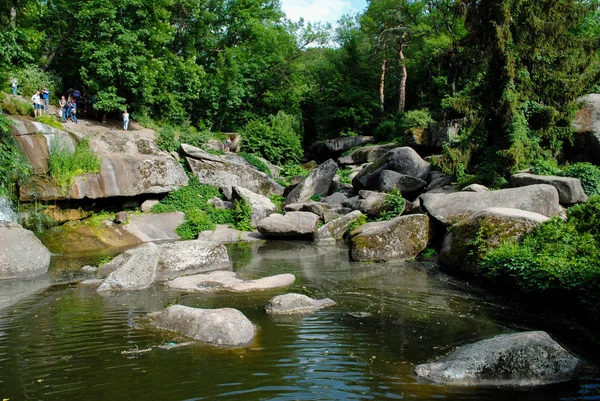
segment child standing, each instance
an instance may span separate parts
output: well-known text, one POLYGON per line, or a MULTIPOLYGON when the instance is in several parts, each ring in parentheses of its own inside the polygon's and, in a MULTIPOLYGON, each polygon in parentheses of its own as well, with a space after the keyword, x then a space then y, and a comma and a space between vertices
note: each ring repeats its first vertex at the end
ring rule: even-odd
POLYGON ((11 84, 12 92, 13 95, 17 95, 18 81, 16 77, 15 76, 12 80, 11 84))
POLYGON ((129 120, 129 115, 127 111, 127 109, 125 109, 123 113, 123 130, 126 131, 128 130, 129 120))

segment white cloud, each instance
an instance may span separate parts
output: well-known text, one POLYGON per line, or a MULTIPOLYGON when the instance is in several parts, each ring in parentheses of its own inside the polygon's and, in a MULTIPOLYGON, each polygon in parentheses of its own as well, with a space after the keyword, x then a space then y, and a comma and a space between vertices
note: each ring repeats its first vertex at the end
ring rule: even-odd
POLYGON ((302 17, 306 21, 315 22, 317 21, 335 23, 343 14, 353 14, 364 11, 366 4, 366 0, 281 0, 282 9, 290 20, 297 21, 302 17))

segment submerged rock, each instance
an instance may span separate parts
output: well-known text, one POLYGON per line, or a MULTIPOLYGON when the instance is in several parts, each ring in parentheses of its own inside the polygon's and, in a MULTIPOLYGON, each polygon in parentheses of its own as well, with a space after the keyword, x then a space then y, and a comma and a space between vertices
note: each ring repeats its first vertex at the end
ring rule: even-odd
POLYGON ((265 309, 268 314, 279 315, 284 314, 308 314, 316 311, 337 304, 329 298, 318 300, 313 299, 305 295, 293 293, 287 293, 289 294, 280 295, 273 298, 267 304, 265 309))
POLYGON ((532 386, 543 385, 565 381, 572 379, 579 365, 580 361, 559 345, 546 333, 542 331, 535 331, 521 333, 501 335, 471 344, 459 347, 449 355, 435 362, 417 365, 414 370, 418 376, 440 384, 466 386, 532 386))
POLYGON ((294 283, 295 279, 294 275, 289 273, 276 275, 253 280, 241 280, 234 271, 216 271, 208 273, 175 278, 166 284, 170 288, 185 291, 206 293, 226 291, 229 292, 244 292, 261 291, 286 287, 294 283))
POLYGON ((244 314, 238 310, 232 308, 210 309, 203 309, 195 308, 179 305, 173 305, 161 312, 153 323, 157 328, 171 331, 178 332, 187 337, 209 344, 221 346, 238 346, 250 343, 254 338, 257 329, 244 314))
POLYGON ((48 270, 50 262, 50 252, 32 232, 16 225, 13 225, 8 227, 4 226, 0 227, 0 279, 29 278, 45 274, 48 270))

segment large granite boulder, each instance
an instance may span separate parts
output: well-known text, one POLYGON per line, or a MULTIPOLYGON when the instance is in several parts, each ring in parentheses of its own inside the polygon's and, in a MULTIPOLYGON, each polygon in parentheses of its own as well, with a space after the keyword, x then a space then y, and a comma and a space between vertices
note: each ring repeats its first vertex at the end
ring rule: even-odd
MULTIPOLYGON (((117 257, 110 262, 115 268, 101 284, 98 289, 98 292, 113 291, 132 291, 145 289, 151 286, 156 279, 160 248, 155 243, 147 243, 127 251, 117 257)), ((108 266, 104 269, 111 269, 113 266, 108 266)))
POLYGON ((166 280, 175 277, 186 275, 209 272, 214 270, 227 269, 230 267, 230 263, 227 251, 224 245, 217 242, 192 240, 193 241, 181 241, 159 244, 160 252, 156 280, 166 280))
POLYGON ((278 214, 273 214, 258 223, 257 228, 260 233, 268 237, 295 237, 312 235, 316 231, 319 220, 319 216, 310 212, 289 212, 284 215, 278 214))
POLYGON ((215 271, 213 272, 182 277, 179 277, 167 282, 167 286, 170 288, 183 291, 207 293, 222 292, 250 292, 263 291, 287 287, 295 282, 295 275, 288 273, 265 277, 253 280, 244 280, 239 278, 235 272, 229 271, 215 271))
POLYGON ((574 147, 567 146, 567 155, 570 160, 575 161, 590 162, 596 165, 600 165, 600 94, 589 94, 579 99, 585 106, 577 112, 576 117, 573 123, 574 133, 574 147))
POLYGON ((427 182, 425 180, 396 172, 391 170, 383 170, 379 177, 379 182, 378 191, 385 192, 390 192, 395 189, 399 189, 402 194, 410 194, 419 191, 427 186, 427 182))
POLYGON ((136 237, 143 242, 150 242, 171 241, 181 239, 175 231, 178 226, 184 223, 186 215, 182 212, 170 212, 168 213, 155 213, 141 215, 129 214, 127 224, 123 225, 123 229, 136 237))
POLYGON ((232 196, 232 188, 235 186, 245 188, 255 193, 266 196, 274 194, 279 195, 283 195, 283 187, 277 183, 267 175, 239 160, 229 157, 213 155, 200 149, 186 144, 182 144, 181 148, 192 171, 201 183, 215 186, 221 188, 226 197, 230 199, 232 196))
POLYGON ((302 203, 307 201, 314 195, 327 196, 332 183, 332 181, 336 174, 338 167, 337 163, 331 159, 330 159, 320 165, 314 170, 289 193, 287 197, 287 203, 302 203))
MULTIPOLYGON (((188 178, 183 168, 170 154, 160 151, 152 139, 138 137, 134 134, 122 132, 108 132, 101 135, 88 137, 90 147, 102 160, 100 172, 96 174, 88 173, 74 178, 72 185, 68 188, 61 188, 46 176, 32 176, 32 184, 20 186, 20 200, 29 202, 35 198, 46 201, 68 199, 95 199, 113 197, 130 197, 147 194, 167 193, 188 184, 188 178)), ((36 170, 46 171, 51 144, 58 137, 65 148, 71 149, 83 138, 72 137, 65 133, 50 133, 33 140, 32 135, 38 136, 36 131, 16 136, 27 157, 36 170), (43 139, 47 144, 37 143, 43 139), (28 144, 35 141, 34 145, 28 144)))
POLYGON ((276 296, 269 301, 265 308, 267 313, 273 315, 309 314, 321 309, 337 304, 329 298, 318 300, 313 299, 305 295, 292 293, 276 296))
POLYGON ((241 187, 234 186, 233 189, 232 199, 235 201, 241 199, 245 200, 249 206, 252 212, 251 217, 251 225, 254 229, 259 222, 270 215, 277 212, 277 208, 268 197, 255 193, 248 189, 241 187))
POLYGON ((17 225, 0 226, 0 279, 27 278, 38 276, 47 273, 50 262, 50 252, 32 232, 17 225))
POLYGON ((498 208, 491 208, 476 213, 453 226, 445 236, 439 260, 440 264, 451 273, 461 276, 475 276, 477 272, 477 264, 487 251, 496 247, 508 239, 520 240, 524 235, 532 231, 550 218, 543 215, 518 209, 498 208))
POLYGON ((519 188, 513 188, 487 192, 459 192, 447 194, 439 193, 428 193, 421 195, 422 207, 436 220, 446 225, 450 225, 465 219, 473 213, 494 207, 517 209, 534 212, 550 217, 560 213, 560 208, 558 192, 554 187, 546 184, 540 184, 519 188))
POLYGON ((420 214, 401 216, 388 221, 374 222, 365 224, 353 231, 350 246, 350 255, 352 260, 359 261, 377 262, 415 257, 425 249, 430 239, 430 221, 428 216, 420 214))
POLYGON ((437 361, 415 366, 415 372, 417 376, 439 384, 463 386, 532 386, 545 385, 569 380, 573 378, 579 365, 580 361, 557 343, 546 333, 540 331, 501 335, 471 344, 459 347, 449 355, 437 361))
POLYGON ((379 145, 360 147, 362 148, 357 149, 347 156, 345 156, 338 158, 338 163, 341 165, 360 165, 366 163, 373 162, 381 157, 389 151, 398 147, 398 145, 394 143, 389 144, 379 145))
POLYGON ((520 187, 538 184, 546 184, 554 186, 557 190, 559 194, 559 200, 561 204, 571 204, 583 202, 586 202, 588 198, 583 189, 581 182, 578 178, 555 176, 545 176, 526 173, 519 173, 511 176, 510 181, 511 184, 516 187, 520 187))
POLYGON ((311 146, 308 153, 318 162, 324 161, 328 159, 337 157, 346 151, 356 147, 363 146, 374 141, 374 137, 351 136, 344 137, 318 142, 311 146))
POLYGON ((330 244, 342 239, 344 235, 352 224, 363 216, 362 212, 357 210, 329 222, 321 227, 314 233, 313 238, 314 242, 321 244, 330 244))
POLYGON ((354 187, 359 190, 362 189, 377 189, 379 185, 379 178, 382 171, 387 170, 391 170, 406 175, 418 178, 425 180, 431 169, 430 164, 424 160, 411 147, 400 147, 391 150, 371 164, 360 171, 358 175, 354 177, 352 182, 354 187))
POLYGON ((251 343, 256 333, 256 328, 242 312, 232 308, 210 309, 201 309, 178 305, 172 305, 160 313, 153 323, 157 328, 180 333, 185 336, 208 344, 220 346, 239 346, 251 343))

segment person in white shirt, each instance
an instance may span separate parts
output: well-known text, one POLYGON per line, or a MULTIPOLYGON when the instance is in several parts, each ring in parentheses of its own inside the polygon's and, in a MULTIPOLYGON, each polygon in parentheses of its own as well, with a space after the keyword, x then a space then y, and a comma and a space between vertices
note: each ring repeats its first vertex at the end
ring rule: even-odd
POLYGON ((42 116, 42 103, 40 95, 40 91, 36 91, 32 97, 31 98, 32 104, 33 102, 34 112, 34 118, 36 118, 39 116, 37 115, 42 116))

